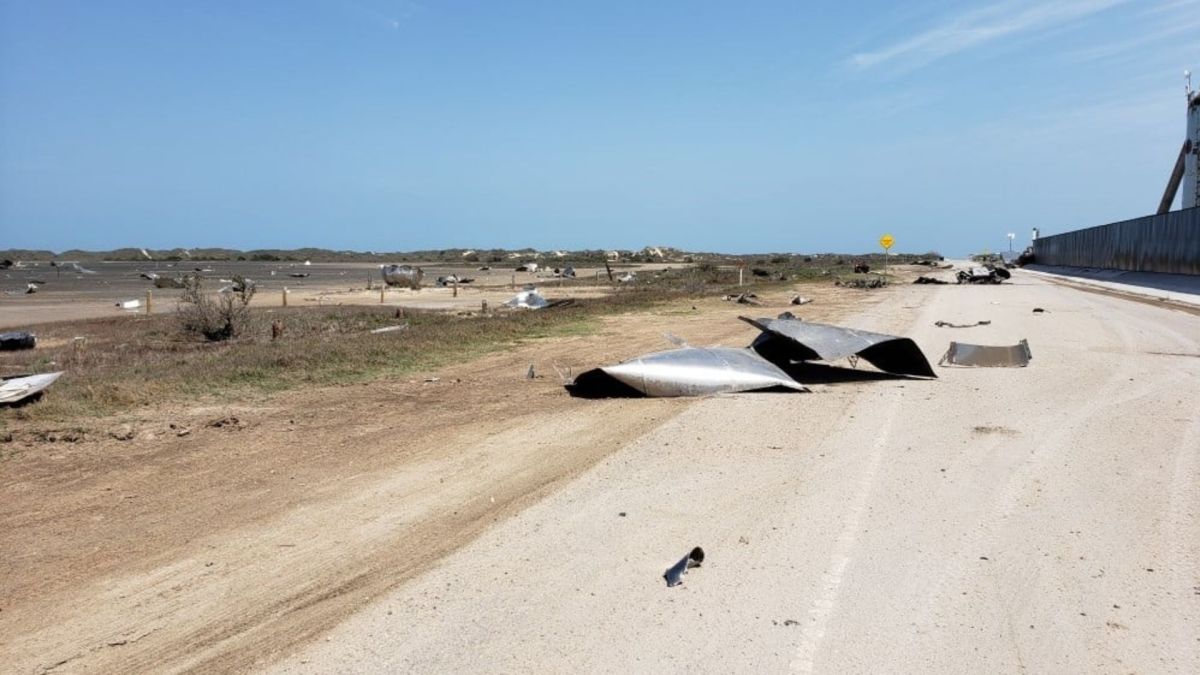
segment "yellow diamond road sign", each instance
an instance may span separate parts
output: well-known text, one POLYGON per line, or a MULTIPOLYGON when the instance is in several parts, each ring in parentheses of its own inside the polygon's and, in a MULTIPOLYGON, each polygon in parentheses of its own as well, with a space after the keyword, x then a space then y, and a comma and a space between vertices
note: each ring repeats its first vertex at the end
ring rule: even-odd
POLYGON ((886 250, 891 248, 894 243, 894 238, 889 234, 885 234, 880 238, 879 242, 882 247, 886 250))

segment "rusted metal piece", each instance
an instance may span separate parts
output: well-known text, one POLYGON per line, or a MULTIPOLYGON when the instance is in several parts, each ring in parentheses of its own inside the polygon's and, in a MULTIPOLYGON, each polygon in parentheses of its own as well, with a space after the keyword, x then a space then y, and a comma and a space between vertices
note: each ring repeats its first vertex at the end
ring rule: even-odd
POLYGON ((916 343, 912 339, 819 323, 807 322, 792 318, 759 318, 738 317, 763 331, 750 347, 776 365, 785 367, 796 361, 822 360, 833 361, 847 357, 861 357, 882 371, 907 376, 937 378, 936 374, 916 343))
POLYGON ((566 387, 573 396, 589 398, 631 396, 668 397, 692 396, 777 389, 807 391, 806 387, 793 379, 778 367, 749 349, 715 347, 705 348, 686 347, 645 355, 611 366, 602 367, 583 373, 566 387))
POLYGON ((973 367, 1023 367, 1027 366, 1032 356, 1027 340, 1023 339, 1018 344, 1009 346, 993 346, 951 342, 947 351, 940 361, 938 365, 955 365, 973 367))
POLYGON ((390 264, 381 266, 381 275, 385 283, 389 286, 405 286, 413 290, 419 289, 424 275, 422 268, 404 264, 390 264))

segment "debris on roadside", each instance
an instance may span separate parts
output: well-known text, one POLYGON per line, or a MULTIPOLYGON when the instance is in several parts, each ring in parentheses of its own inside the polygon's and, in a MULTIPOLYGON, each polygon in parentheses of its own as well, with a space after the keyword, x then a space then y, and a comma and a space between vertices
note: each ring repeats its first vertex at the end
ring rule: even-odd
POLYGON ((744 304, 756 306, 762 305, 755 293, 746 293, 722 295, 722 301, 734 302, 740 304, 744 304))
POLYGON ((1018 344, 1010 346, 993 346, 951 342, 947 351, 939 361, 939 365, 955 365, 973 367, 1023 367, 1027 366, 1032 356, 1027 340, 1023 339, 1018 344))
POLYGON ((503 304, 508 307, 513 308, 536 310, 553 308, 575 304, 575 299, 571 298, 552 300, 548 300, 537 291, 536 288, 527 288, 503 304))
POLYGON ((156 277, 152 280, 155 287, 161 289, 181 289, 186 287, 186 283, 183 279, 172 277, 165 277, 156 275, 156 277))
POLYGON ((678 562, 668 569, 663 575, 668 587, 672 587, 677 586, 683 583, 683 577, 690 568, 700 567, 705 558, 705 554, 701 547, 694 548, 678 562))
POLYGON ((306 278, 311 275, 307 272, 293 272, 288 274, 289 277, 294 278, 306 278))
POLYGON ((405 323, 401 324, 388 326, 373 329, 368 332, 371 334, 381 334, 405 330, 409 328, 409 324, 405 323))
POLYGON ((1036 307, 1032 309, 1032 313, 1044 313, 1047 311, 1040 307, 1036 307))
POLYGON ((957 324, 940 320, 935 322, 935 327, 962 328, 969 328, 979 326, 991 325, 991 320, 982 320, 969 324, 957 324))
POLYGON ((803 297, 799 295, 794 295, 791 300, 789 304, 794 305, 805 305, 810 303, 813 301, 811 298, 803 297))
POLYGON ((115 305, 119 308, 125 310, 134 310, 141 307, 141 301, 137 298, 132 300, 118 301, 115 305))
POLYGON ((625 361, 617 365, 600 367, 580 374, 564 386, 572 396, 587 398, 628 397, 674 397, 771 390, 809 391, 806 387, 789 376, 785 372, 750 349, 717 347, 704 348, 685 347, 649 354, 625 361))
POLYGON ((965 270, 960 270, 956 276, 957 283, 962 284, 966 283, 971 284, 998 284, 1011 278, 1011 273, 1005 267, 999 267, 989 264, 981 266, 971 267, 965 270))
POLYGON ((548 306, 549 302, 535 289, 528 289, 520 292, 511 299, 503 303, 509 307, 527 309, 542 309, 548 306))
POLYGON ((931 285, 946 285, 950 282, 940 279, 927 276, 920 276, 912 283, 916 285, 922 285, 926 284, 931 285))
POLYGON ((620 283, 631 283, 636 281, 636 272, 626 272, 628 273, 619 276, 615 279, 620 283))
POLYGON ((437 277, 436 284, 439 287, 444 287, 463 284, 468 284, 474 282, 474 278, 463 277, 454 274, 437 277))
POLYGON ((800 321, 793 318, 761 319, 738 318, 763 331, 751 345, 752 349, 772 363, 785 368, 793 362, 815 360, 833 361, 846 357, 862 357, 881 371, 901 375, 933 378, 937 377, 927 359, 912 339, 818 323, 800 321))
POLYGON ((36 335, 29 331, 13 331, 9 332, 0 333, 0 351, 15 351, 35 348, 36 344, 36 335))
POLYGON ((380 267, 382 279, 389 286, 405 286, 412 290, 419 290, 424 273, 422 268, 404 264, 389 264, 380 267))
POLYGON ((873 289, 880 288, 887 285, 882 277, 872 277, 870 278, 862 278, 847 280, 838 279, 835 283, 836 286, 851 288, 866 289, 873 289))
POLYGON ((0 382, 0 404, 11 405, 40 394, 65 373, 62 371, 56 372, 7 378, 0 382))

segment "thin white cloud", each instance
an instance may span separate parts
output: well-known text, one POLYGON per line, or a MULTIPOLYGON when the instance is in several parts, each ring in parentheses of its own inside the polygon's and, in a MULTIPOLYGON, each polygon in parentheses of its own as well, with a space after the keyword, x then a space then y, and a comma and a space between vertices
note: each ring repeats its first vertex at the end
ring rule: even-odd
POLYGON ((869 68, 892 62, 899 62, 910 67, 918 67, 960 52, 1007 37, 1048 30, 1097 13, 1129 1, 1125 0, 1070 0, 1061 2, 1001 2, 957 16, 933 28, 927 29, 880 50, 854 54, 850 59, 851 64, 861 69, 869 68))
POLYGON ((1068 56, 1077 62, 1084 62, 1104 59, 1151 46, 1159 46, 1164 41, 1177 36, 1200 32, 1200 16, 1193 19, 1167 25, 1142 33, 1137 37, 1123 41, 1102 44, 1073 52, 1068 56))

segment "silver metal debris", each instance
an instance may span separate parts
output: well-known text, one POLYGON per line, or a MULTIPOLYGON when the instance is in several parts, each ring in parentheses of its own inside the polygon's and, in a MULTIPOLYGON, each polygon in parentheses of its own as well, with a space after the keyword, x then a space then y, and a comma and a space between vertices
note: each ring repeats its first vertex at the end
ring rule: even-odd
POLYGON ((1027 366, 1032 356, 1027 340, 1023 339, 1018 344, 1009 346, 999 346, 977 345, 955 342, 951 342, 948 350, 939 362, 939 365, 956 365, 974 367, 1023 367, 1027 366))
POLYGON ((919 347, 911 339, 819 323, 807 322, 792 318, 758 318, 738 317, 763 331, 750 347, 775 365, 786 366, 797 361, 822 360, 831 362, 844 357, 859 356, 884 372, 912 376, 936 378, 935 373, 919 347))
POLYGON ((64 373, 60 371, 51 373, 9 378, 0 382, 0 404, 10 404, 19 402, 44 390, 56 381, 64 373))
POLYGON ((672 587, 677 586, 683 583, 683 577, 691 567, 700 567, 705 557, 704 552, 701 547, 696 547, 685 556, 678 562, 667 570, 663 575, 668 587, 672 587))
POLYGON ((716 347, 703 348, 686 347, 645 355, 611 366, 606 366, 583 373, 566 386, 572 395, 584 397, 630 396, 669 397, 693 396, 774 389, 809 391, 775 365, 748 349, 716 347))
POLYGON ((542 309, 548 306, 549 302, 535 289, 528 289, 520 292, 511 299, 504 303, 508 307, 528 309, 542 309))
POLYGON ((413 290, 419 289, 423 278, 423 271, 420 267, 416 267, 404 264, 391 264, 381 266, 381 275, 385 283, 390 286, 406 286, 413 290))

